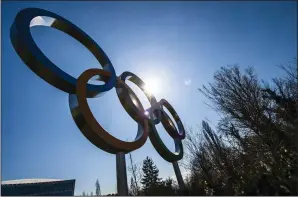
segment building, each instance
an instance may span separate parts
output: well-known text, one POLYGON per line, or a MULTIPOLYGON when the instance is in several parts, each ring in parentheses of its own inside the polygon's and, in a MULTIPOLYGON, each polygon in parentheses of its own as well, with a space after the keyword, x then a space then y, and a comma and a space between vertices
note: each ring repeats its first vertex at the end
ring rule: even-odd
POLYGON ((21 179, 19 180, 2 181, 1 188, 1 196, 24 196, 28 195, 33 196, 73 196, 74 194, 75 184, 75 180, 68 180, 46 179, 21 179))

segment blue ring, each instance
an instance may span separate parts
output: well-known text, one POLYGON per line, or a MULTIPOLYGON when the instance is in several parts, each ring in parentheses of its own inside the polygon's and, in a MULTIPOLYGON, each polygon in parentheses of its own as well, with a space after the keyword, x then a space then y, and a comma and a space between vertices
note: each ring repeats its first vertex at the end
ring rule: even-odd
POLYGON ((76 89, 77 79, 65 72, 48 59, 39 48, 33 40, 30 30, 30 23, 36 16, 47 16, 55 19, 52 23, 44 26, 49 26, 64 32, 77 40, 85 46, 96 58, 102 66, 104 70, 108 71, 112 74, 104 85, 99 85, 87 84, 87 98, 99 96, 99 93, 108 91, 114 87, 116 83, 116 74, 113 66, 108 57, 105 53, 92 38, 74 24, 58 15, 42 9, 36 8, 27 8, 22 10, 18 13, 10 30, 10 37, 14 48, 25 64, 37 75, 55 87, 70 94, 76 94, 76 89))

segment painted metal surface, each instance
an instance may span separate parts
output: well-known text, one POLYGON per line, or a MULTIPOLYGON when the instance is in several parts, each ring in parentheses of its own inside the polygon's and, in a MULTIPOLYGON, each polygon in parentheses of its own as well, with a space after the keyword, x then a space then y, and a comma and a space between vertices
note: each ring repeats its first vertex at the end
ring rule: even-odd
POLYGON ((162 157, 168 162, 172 162, 177 178, 179 184, 182 188, 183 181, 177 161, 183 158, 183 148, 182 141, 185 137, 185 130, 181 121, 177 113, 167 100, 161 99, 158 103, 155 97, 151 93, 146 91, 144 82, 137 76, 130 72, 124 72, 117 78, 113 65, 105 53, 94 40, 78 27, 66 19, 51 12, 37 8, 27 8, 20 11, 17 15, 10 29, 10 36, 13 47, 25 64, 36 74, 51 85, 69 94, 69 105, 74 121, 82 133, 92 144, 105 151, 116 155, 118 191, 123 195, 127 195, 127 180, 125 162, 125 154, 135 150, 143 146, 148 137, 158 153, 162 157), (83 72, 77 79, 65 72, 47 58, 42 51, 38 48, 31 35, 30 28, 36 25, 43 25, 57 29, 73 37, 86 47, 95 57, 103 68, 92 68, 83 72), (122 141, 109 134, 94 117, 87 103, 87 98, 95 98, 108 91, 112 90, 114 87, 120 102, 132 119, 137 122, 138 127, 135 140, 131 142, 122 141), (165 145, 161 139, 158 133, 155 125, 161 123, 172 138, 175 144, 175 152, 171 152, 165 145), (129 80, 134 83, 143 91, 152 106, 145 110, 137 96, 133 91, 124 81, 129 80), (103 85, 96 85, 90 84, 87 82, 97 76, 97 80, 105 82, 103 85), (171 118, 162 108, 166 107, 173 117, 177 125, 177 129, 171 118), (42 18, 39 22, 35 22, 38 17, 42 18), (43 20, 43 17, 47 17, 50 21, 43 20), (120 182, 125 179, 125 183, 120 182))

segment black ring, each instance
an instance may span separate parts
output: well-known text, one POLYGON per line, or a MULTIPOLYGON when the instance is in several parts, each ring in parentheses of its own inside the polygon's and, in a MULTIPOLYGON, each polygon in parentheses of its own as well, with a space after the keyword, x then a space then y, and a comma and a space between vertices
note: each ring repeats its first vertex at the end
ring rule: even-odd
MULTIPOLYGON (((142 79, 141 80, 138 76, 131 72, 125 71, 127 72, 123 72, 120 76, 120 79, 125 82, 126 79, 132 82, 140 88, 147 98, 151 106, 151 107, 158 103, 156 99, 153 94, 151 94, 145 91, 145 84, 142 79)), ((129 112, 132 118, 139 117, 148 118, 148 116, 144 113, 147 111, 142 110, 139 106, 132 102, 132 99, 129 99, 131 102, 129 106, 133 106, 132 107, 129 112)), ((161 119, 161 114, 160 110, 154 110, 151 114, 151 111, 149 114, 151 122, 152 121, 156 124, 160 123, 161 119)))

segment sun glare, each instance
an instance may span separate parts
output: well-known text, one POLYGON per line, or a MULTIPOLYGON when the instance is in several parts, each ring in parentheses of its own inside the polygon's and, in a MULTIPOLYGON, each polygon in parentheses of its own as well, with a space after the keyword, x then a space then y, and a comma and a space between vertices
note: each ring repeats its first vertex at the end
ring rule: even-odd
POLYGON ((144 79, 145 84, 145 88, 144 86, 145 91, 151 94, 156 95, 154 94, 159 94, 159 93, 161 90, 161 82, 157 79, 159 78, 149 78, 145 80, 144 79))

